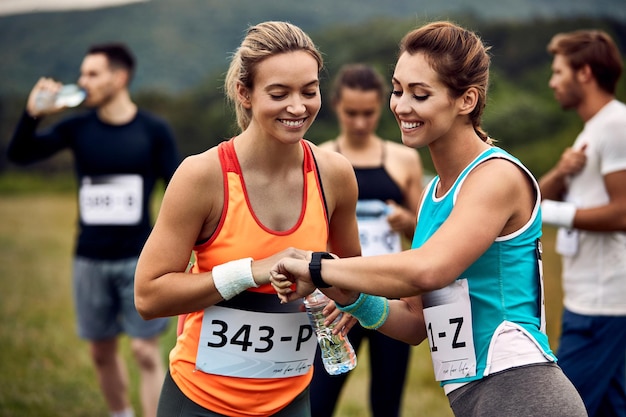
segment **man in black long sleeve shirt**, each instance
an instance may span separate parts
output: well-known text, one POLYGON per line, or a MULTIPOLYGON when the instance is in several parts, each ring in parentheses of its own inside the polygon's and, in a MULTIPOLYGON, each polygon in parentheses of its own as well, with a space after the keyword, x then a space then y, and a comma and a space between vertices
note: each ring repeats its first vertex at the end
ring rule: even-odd
POLYGON ((124 331, 131 337, 131 347, 139 365, 142 385, 141 398, 144 417, 155 416, 160 389, 164 376, 164 367, 157 338, 167 325, 166 319, 143 321, 134 308, 134 272, 137 259, 151 228, 149 209, 150 198, 156 182, 162 178, 167 184, 181 160, 172 133, 164 121, 138 108, 130 98, 128 87, 134 68, 134 58, 127 47, 118 43, 92 46, 84 58, 78 83, 87 93, 85 104, 91 111, 64 120, 41 133, 36 130, 43 116, 61 111, 63 107, 54 106, 43 108, 37 106, 37 94, 56 93, 62 85, 49 78, 41 78, 31 91, 25 111, 17 126, 8 149, 8 158, 15 163, 26 164, 46 158, 64 149, 70 149, 73 153, 79 190, 78 199, 80 217, 74 264, 74 289, 79 335, 90 342, 92 355, 100 385, 112 416, 126 417, 134 415, 127 390, 128 377, 117 347, 118 336, 124 331))

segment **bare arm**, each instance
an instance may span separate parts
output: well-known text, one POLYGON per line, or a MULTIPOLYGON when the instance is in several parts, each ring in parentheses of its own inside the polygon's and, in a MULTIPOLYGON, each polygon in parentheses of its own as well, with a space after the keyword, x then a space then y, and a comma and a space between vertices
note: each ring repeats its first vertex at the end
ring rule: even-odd
MULTIPOLYGON (((329 234, 328 251, 332 252, 341 257, 360 256, 361 250, 356 215, 356 204, 358 196, 358 188, 353 168, 347 159, 334 151, 328 142, 325 148, 316 148, 315 153, 319 168, 329 213, 329 234)), ((333 331, 336 333, 341 331, 345 335, 356 324, 356 320, 349 314, 343 314, 342 318, 333 331)), ((324 311, 327 323, 331 323, 340 313, 331 301, 324 311)), ((311 259, 309 253, 307 262, 311 259)))
MULTIPOLYGON (((383 333, 411 344, 419 344, 426 336, 420 294, 444 287, 452 282, 480 256, 494 241, 497 237, 518 230, 529 220, 535 201, 534 193, 525 175, 516 167, 508 162, 495 160, 483 163, 468 176, 458 196, 456 204, 449 217, 434 235, 420 248, 389 255, 347 258, 322 261, 322 276, 325 282, 333 287, 323 291, 342 305, 352 304, 359 293, 373 294, 391 298, 403 298, 391 301, 388 320, 378 329, 383 333)), ((308 269, 308 261, 282 259, 273 267, 271 281, 283 302, 291 301, 315 290, 308 269), (293 281, 297 285, 294 293, 290 286, 293 281)))
MULTIPOLYGON (((572 225, 576 229, 601 232, 618 231, 626 231, 626 189, 624 185, 626 181, 626 171, 622 170, 611 173, 604 176, 604 183, 609 199, 609 203, 605 205, 591 208, 584 208, 576 209, 572 225)), ((581 171, 586 163, 585 149, 587 145, 583 145, 579 150, 567 148, 562 155, 557 165, 542 177, 539 181, 543 199, 561 201, 567 186, 566 181, 569 176, 574 175, 581 171)))
MULTIPOLYGON (((447 286, 484 253, 497 237, 517 230, 528 221, 532 210, 534 195, 525 175, 510 162, 494 160, 483 163, 469 175, 458 196, 456 204, 449 217, 434 235, 420 248, 388 255, 348 258, 322 261, 322 273, 324 281, 333 286, 351 291, 384 296, 390 298, 410 297, 447 286)), ((273 283, 279 281, 281 277, 289 281, 297 283, 296 292, 292 293, 284 288, 279 292, 284 302, 305 295, 313 290, 306 261, 283 259, 273 269, 273 283)), ((355 299, 336 293, 336 300, 342 304, 348 304, 355 299)))
POLYGON ((416 150, 408 147, 390 142, 388 148, 389 151, 388 162, 386 166, 388 170, 401 187, 404 199, 404 206, 400 206, 390 201, 386 202, 395 208, 387 219, 392 229, 403 234, 408 239, 412 239, 415 230, 417 219, 417 211, 423 188, 423 169, 420 157, 416 150))
POLYGON ((561 156, 557 164, 543 176, 539 179, 539 183, 543 199, 547 199, 561 201, 567 186, 566 181, 569 176, 574 175, 582 170, 586 163, 585 149, 586 145, 577 150, 572 148, 567 148, 561 156))
POLYGON ((329 235, 328 250, 341 257, 359 256, 361 252, 356 215, 356 204, 358 196, 358 188, 354 171, 349 161, 341 155, 331 150, 325 150, 318 147, 314 149, 319 168, 328 209, 329 221, 329 235))
POLYGON ((390 312, 388 317, 384 324, 377 330, 388 336, 412 345, 419 345, 427 336, 422 304, 421 296, 413 296, 415 297, 404 298, 397 300, 390 300, 390 312))
POLYGON ((577 209, 575 214, 573 226, 578 229, 602 232, 617 231, 626 231, 626 186, 626 170, 622 170, 605 175, 604 180, 605 185, 609 199, 609 203, 598 207, 582 209, 577 209))
MULTIPOLYGON (((146 319, 169 316, 201 310, 223 300, 222 295, 216 290, 211 272, 192 274, 185 272, 189 262, 193 247, 197 240, 211 236, 219 220, 223 204, 223 192, 222 175, 217 153, 210 150, 203 154, 187 158, 179 167, 166 190, 156 223, 141 253, 135 275, 135 302, 138 312, 146 319), (196 190, 213 190, 204 193, 196 190)), ((281 257, 287 256, 304 258, 307 252, 291 249, 287 249, 274 256, 252 262, 252 271, 255 284, 260 285, 269 283, 269 269, 281 257)))
POLYGON ((209 193, 192 193, 191 189, 222 189, 218 173, 201 167, 202 162, 215 161, 219 168, 219 161, 207 151, 203 154, 185 159, 175 173, 166 190, 155 225, 141 253, 135 275, 135 304, 140 314, 147 319, 184 313, 199 310, 220 301, 221 297, 214 287, 210 274, 193 274, 185 273, 195 242, 201 235, 206 222, 213 223, 210 219, 217 215, 211 211, 217 209, 217 205, 205 195, 209 193))

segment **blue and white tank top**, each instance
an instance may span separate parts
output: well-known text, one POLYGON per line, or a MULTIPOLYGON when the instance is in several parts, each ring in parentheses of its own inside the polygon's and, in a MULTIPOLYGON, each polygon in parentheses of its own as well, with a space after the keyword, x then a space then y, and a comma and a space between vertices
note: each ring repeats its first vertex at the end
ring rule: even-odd
POLYGON ((480 379, 493 372, 526 364, 557 360, 550 349, 545 330, 544 304, 540 238, 541 234, 540 193, 538 185, 533 176, 521 162, 500 148, 492 147, 481 154, 463 170, 449 191, 443 197, 436 197, 436 190, 440 177, 433 178, 426 190, 418 215, 418 223, 411 248, 419 248, 434 234, 450 215, 464 181, 473 169, 481 163, 493 158, 505 159, 519 166, 529 177, 536 191, 536 199, 531 217, 525 225, 514 233, 498 237, 486 251, 449 286, 423 295, 423 308, 436 379, 444 386, 450 384, 457 385, 480 379), (522 340, 521 356, 510 349, 509 343, 495 343, 507 340, 513 330, 517 341, 522 340), (492 367, 494 356, 498 361, 497 365, 492 367))

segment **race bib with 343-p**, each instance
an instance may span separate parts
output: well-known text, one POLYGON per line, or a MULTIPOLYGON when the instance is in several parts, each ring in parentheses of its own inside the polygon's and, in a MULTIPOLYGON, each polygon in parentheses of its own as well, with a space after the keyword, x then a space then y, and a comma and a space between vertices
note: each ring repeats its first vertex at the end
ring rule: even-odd
POLYGON ((220 375, 247 378, 284 378, 306 374, 311 368, 317 347, 317 340, 306 313, 270 313, 242 310, 218 306, 213 306, 204 310, 202 325, 196 360, 196 368, 203 372, 220 375))

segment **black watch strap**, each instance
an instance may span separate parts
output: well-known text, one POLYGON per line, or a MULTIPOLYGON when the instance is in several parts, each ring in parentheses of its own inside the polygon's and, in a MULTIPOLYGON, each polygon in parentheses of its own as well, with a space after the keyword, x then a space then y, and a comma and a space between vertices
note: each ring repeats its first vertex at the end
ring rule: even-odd
POLYGON ((326 288, 331 287, 327 283, 323 281, 321 274, 321 259, 334 259, 330 253, 326 252, 313 252, 311 260, 309 264, 309 271, 313 284, 318 288, 326 288))

